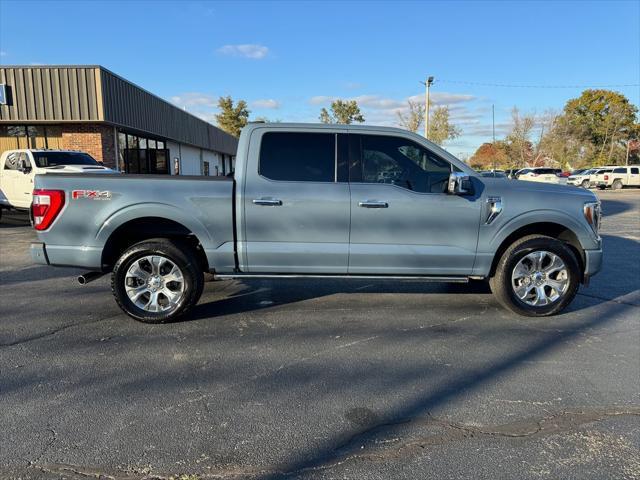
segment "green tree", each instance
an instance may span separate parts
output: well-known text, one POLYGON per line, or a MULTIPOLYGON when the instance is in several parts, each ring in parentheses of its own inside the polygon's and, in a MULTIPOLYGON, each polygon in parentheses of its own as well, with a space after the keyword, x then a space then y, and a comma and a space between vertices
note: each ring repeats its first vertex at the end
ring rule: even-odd
POLYGON ((625 96, 617 92, 599 89, 595 90, 584 90, 579 98, 569 100, 564 108, 564 114, 561 120, 571 137, 581 142, 586 149, 591 145, 592 155, 591 161, 599 164, 622 163, 626 154, 626 142, 637 134, 637 124, 636 115, 639 109, 628 101, 625 96))
POLYGON ((344 100, 338 99, 333 101, 330 108, 331 112, 330 114, 326 108, 322 108, 320 114, 319 118, 322 123, 329 124, 335 123, 342 124, 350 124, 356 122, 363 123, 365 120, 356 101, 354 100, 344 100))
POLYGON ((401 111, 397 112, 398 120, 399 125, 403 128, 414 133, 418 132, 423 124, 425 117, 425 105, 421 102, 415 102, 408 99, 408 108, 406 112, 401 111))
POLYGON ((434 109, 430 116, 429 120, 428 139, 437 145, 441 145, 448 140, 454 139, 460 136, 462 132, 461 129, 450 122, 450 114, 448 106, 439 106, 434 109))
POLYGON ((218 107, 221 112, 215 115, 218 126, 223 130, 236 137, 240 137, 240 131, 248 122, 250 112, 247 107, 247 103, 243 100, 238 100, 235 106, 233 99, 229 96, 224 97, 220 97, 218 101, 218 107))

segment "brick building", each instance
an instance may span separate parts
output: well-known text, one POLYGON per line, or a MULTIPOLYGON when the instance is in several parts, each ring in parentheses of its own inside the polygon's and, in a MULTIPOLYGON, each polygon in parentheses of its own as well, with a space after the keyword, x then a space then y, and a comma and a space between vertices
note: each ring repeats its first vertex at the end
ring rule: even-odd
POLYGON ((107 166, 128 173, 211 175, 224 175, 233 171, 238 139, 188 113, 100 66, 0 66, 0 152, 17 148, 34 148, 83 150, 107 166))

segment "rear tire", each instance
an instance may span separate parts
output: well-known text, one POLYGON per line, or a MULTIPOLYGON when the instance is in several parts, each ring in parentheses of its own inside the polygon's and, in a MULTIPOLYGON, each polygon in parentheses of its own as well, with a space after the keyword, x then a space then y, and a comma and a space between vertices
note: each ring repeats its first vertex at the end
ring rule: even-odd
POLYGON ((581 184, 582 188, 588 189, 590 184, 589 180, 583 180, 581 184))
POLYGON ((498 263, 495 274, 489 281, 491 289, 498 301, 506 308, 520 315, 534 317, 550 316, 561 312, 574 298, 578 290, 581 276, 579 264, 572 250, 564 243, 554 238, 541 235, 530 235, 518 240, 505 251, 498 263), (540 258, 539 262, 536 266, 536 258, 540 258))
POLYGON ((623 185, 621 180, 615 180, 612 185, 612 189, 615 190, 619 190, 623 188, 623 185))
POLYGON ((163 238, 157 238, 144 241, 133 245, 120 256, 113 269, 111 285, 113 294, 118 305, 129 316, 139 321, 147 323, 163 323, 175 320, 187 314, 197 303, 202 293, 204 284, 204 276, 193 248, 188 244, 163 238))

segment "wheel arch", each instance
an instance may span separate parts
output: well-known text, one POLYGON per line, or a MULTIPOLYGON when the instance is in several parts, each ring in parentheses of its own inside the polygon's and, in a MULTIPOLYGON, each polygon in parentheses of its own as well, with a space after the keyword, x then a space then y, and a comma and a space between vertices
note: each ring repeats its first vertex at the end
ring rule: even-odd
POLYGON ((517 228, 503 238, 499 244, 492 261, 489 274, 490 277, 494 275, 496 270, 497 265, 505 251, 515 242, 521 238, 531 235, 542 235, 557 239, 564 242, 573 252, 579 264, 581 275, 584 270, 586 262, 584 252, 584 248, 581 243, 578 235, 570 228, 565 225, 556 222, 546 221, 528 223, 517 228))
POLYGON ((193 249, 196 254, 200 267, 204 271, 208 271, 208 261, 202 244, 199 238, 192 230, 176 220, 153 216, 144 216, 125 221, 112 230, 106 239, 102 253, 103 270, 110 271, 122 253, 131 246, 142 241, 154 238, 166 238, 183 242, 193 249))

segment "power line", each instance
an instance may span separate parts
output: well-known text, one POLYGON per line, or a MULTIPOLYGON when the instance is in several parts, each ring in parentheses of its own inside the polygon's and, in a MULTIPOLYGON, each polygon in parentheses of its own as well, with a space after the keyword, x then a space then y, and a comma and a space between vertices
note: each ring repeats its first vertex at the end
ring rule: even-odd
POLYGON ((632 84, 612 84, 590 85, 538 85, 516 84, 492 83, 475 82, 452 80, 446 80, 438 79, 438 83, 444 83, 459 84, 475 86, 499 87, 506 88, 523 88, 556 89, 590 88, 611 88, 634 87, 640 86, 640 83, 632 84))

